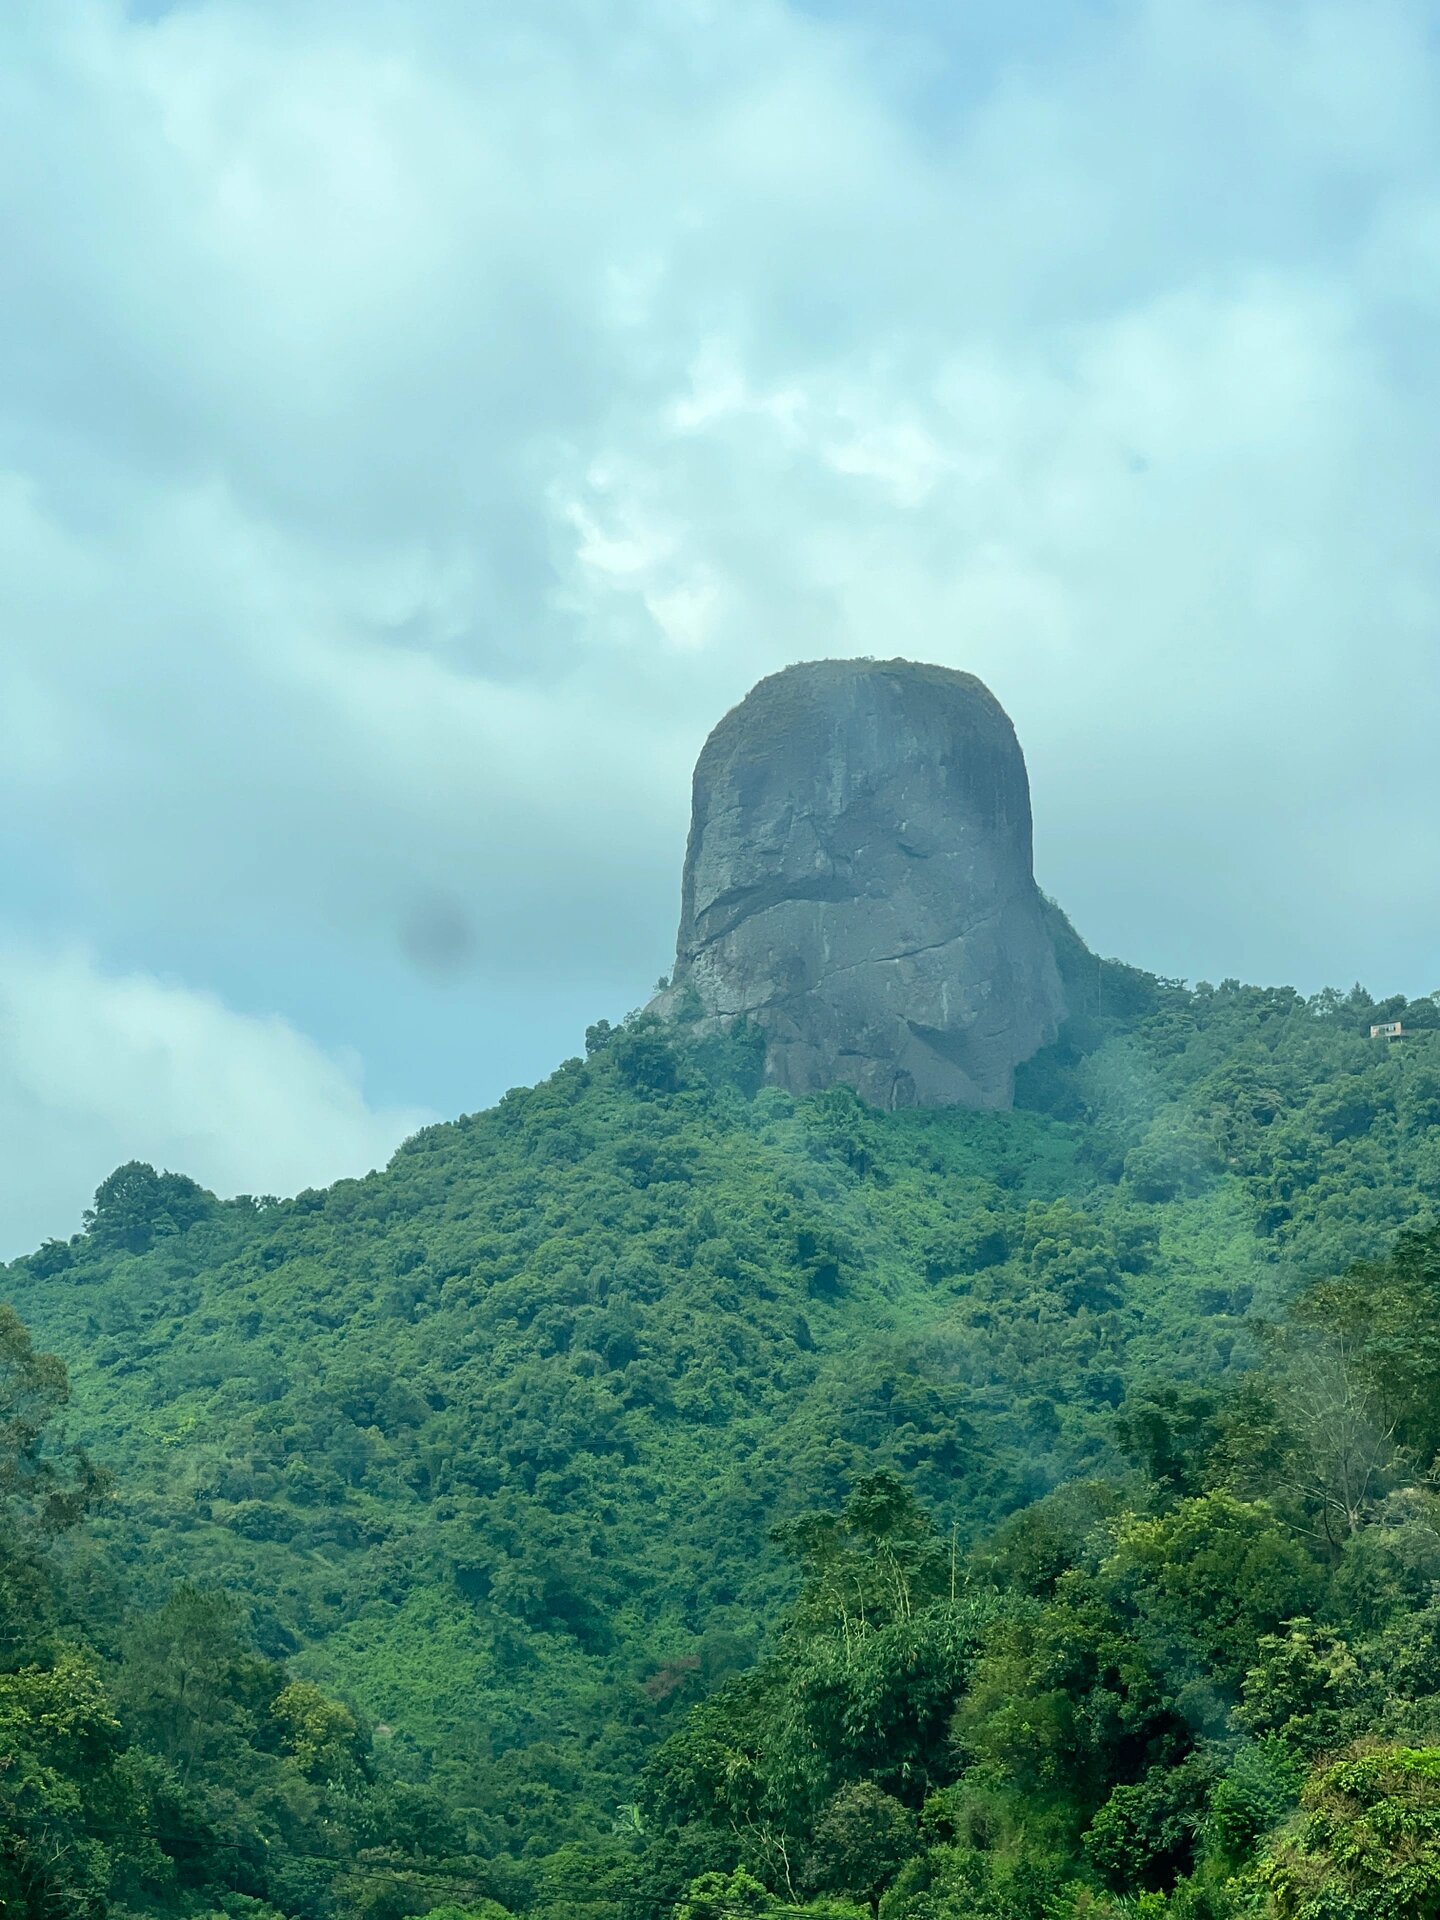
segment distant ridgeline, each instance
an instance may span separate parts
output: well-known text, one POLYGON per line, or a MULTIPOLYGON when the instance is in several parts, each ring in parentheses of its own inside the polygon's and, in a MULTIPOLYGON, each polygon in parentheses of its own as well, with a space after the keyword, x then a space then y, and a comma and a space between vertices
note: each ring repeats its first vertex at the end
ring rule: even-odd
POLYGON ((184 1177, 132 1163, 103 1183, 82 1232, 5 1268, 0 1359, 0 1912, 19 1915, 719 1920, 750 1914, 886 1920, 1236 1919, 1417 1920, 1440 1911, 1440 1526, 1431 1472, 1440 1446, 1440 1007, 1433 1001, 1167 982, 1090 954, 1030 877, 1028 788, 1009 721, 977 681, 903 663, 828 663, 775 676, 723 721, 700 758, 675 978, 646 1013, 589 1031, 585 1055, 488 1112, 422 1131, 379 1173, 286 1200, 218 1200, 184 1177))

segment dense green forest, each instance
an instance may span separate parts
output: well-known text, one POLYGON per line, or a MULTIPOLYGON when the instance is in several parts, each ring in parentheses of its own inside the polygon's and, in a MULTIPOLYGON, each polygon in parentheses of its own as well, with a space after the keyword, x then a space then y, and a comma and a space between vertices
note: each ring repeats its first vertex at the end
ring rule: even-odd
POLYGON ((1072 1017, 1059 1043, 1022 1070, 1015 1111, 875 1113, 843 1090, 801 1102, 762 1086, 752 1037, 703 1040, 644 1019, 590 1029, 585 1055, 484 1113, 416 1135, 384 1172, 293 1198, 219 1201, 183 1176, 132 1163, 103 1183, 81 1232, 4 1268, 0 1363, 0 1904, 17 1915, 697 1920, 776 1914, 920 1920, 1261 1911, 1299 1920, 1440 1913, 1440 1279, 1440 1005, 1162 981, 1089 956, 1061 928, 1072 1017), (1411 1036, 1371 1042, 1371 1022, 1401 1016, 1411 1036))

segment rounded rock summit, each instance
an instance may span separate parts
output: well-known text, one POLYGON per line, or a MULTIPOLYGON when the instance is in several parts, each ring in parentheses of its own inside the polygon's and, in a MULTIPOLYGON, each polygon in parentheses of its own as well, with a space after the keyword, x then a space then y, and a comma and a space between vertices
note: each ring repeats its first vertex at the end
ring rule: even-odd
POLYGON ((696 764, 674 975, 652 1008, 714 1029, 747 1020, 766 1037, 766 1080, 799 1095, 846 1083, 879 1107, 1011 1104, 1016 1067, 1054 1037, 1065 1008, 1046 907, 1033 878, 1031 809, 1025 761, 1009 717, 982 682, 966 672, 900 660, 828 660, 792 666, 763 680, 714 728, 696 764))

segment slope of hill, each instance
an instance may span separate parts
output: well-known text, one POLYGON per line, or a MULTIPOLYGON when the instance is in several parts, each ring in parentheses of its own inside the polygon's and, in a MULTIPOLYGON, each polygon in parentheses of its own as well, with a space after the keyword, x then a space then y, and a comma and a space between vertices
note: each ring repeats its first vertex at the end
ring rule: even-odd
POLYGON ((1113 1468, 1114 1412, 1142 1380, 1216 1378, 1248 1357, 1247 1316, 1312 1275, 1382 1252, 1396 1229, 1425 1215, 1440 1159, 1440 1014, 1428 1000, 1403 1010, 1416 1036, 1394 1048, 1370 1041, 1368 997, 1182 987, 1091 960, 1076 944, 1065 951, 1072 1005, 1099 1004, 1023 1073, 1018 1111, 877 1114, 843 1090, 803 1102, 760 1088, 748 1038, 695 1042, 647 1022, 591 1031, 589 1055, 486 1113, 422 1132, 381 1173, 285 1201, 216 1202, 182 1178, 123 1168, 100 1192, 87 1231, 8 1268, 4 1293, 72 1374, 76 1429, 121 1485, 96 1527, 135 1600, 157 1602, 181 1578, 240 1596, 262 1649, 338 1693, 375 1724, 388 1770, 433 1785, 489 1852, 528 1855, 609 1832, 648 1752, 694 1700, 762 1654, 795 1577, 767 1534, 798 1513, 837 1508, 860 1475, 893 1468, 929 1507, 958 1552, 1051 1486, 1113 1468))

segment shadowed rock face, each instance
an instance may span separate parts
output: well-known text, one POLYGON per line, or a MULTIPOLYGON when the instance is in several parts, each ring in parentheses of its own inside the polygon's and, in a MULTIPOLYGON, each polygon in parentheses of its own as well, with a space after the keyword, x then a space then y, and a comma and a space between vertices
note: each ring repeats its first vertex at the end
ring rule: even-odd
POLYGON ((698 1007, 707 1026, 748 1018, 766 1033, 768 1080, 798 1094, 846 1082, 878 1106, 1010 1104, 1015 1067, 1053 1037, 1064 1010, 1059 975, 1032 869, 1031 813, 1025 764, 1012 725, 984 684, 966 673, 905 662, 827 661, 791 667, 763 681, 714 729, 697 762, 674 980, 653 1005, 663 1015, 698 1007))

